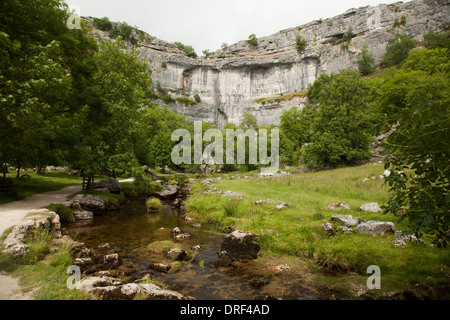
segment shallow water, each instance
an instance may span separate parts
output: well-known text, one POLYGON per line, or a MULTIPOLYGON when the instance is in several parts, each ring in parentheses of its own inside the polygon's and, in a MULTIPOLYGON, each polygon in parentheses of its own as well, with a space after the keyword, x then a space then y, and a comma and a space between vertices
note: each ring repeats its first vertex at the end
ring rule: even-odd
POLYGON ((88 247, 93 248, 101 244, 107 243, 116 248, 125 262, 133 265, 137 270, 136 277, 140 277, 146 273, 153 273, 152 278, 166 284, 168 288, 201 300, 226 299, 264 299, 268 298, 283 299, 289 299, 316 298, 315 291, 308 287, 303 280, 295 276, 285 276, 255 274, 250 262, 248 266, 248 271, 244 268, 225 268, 216 266, 218 259, 217 253, 220 249, 223 235, 214 234, 206 228, 196 228, 172 211, 170 207, 164 207, 161 213, 155 214, 147 213, 144 204, 139 202, 134 202, 123 206, 119 212, 113 212, 94 217, 92 221, 73 224, 66 227, 67 232, 76 241, 84 242, 88 247), (190 263, 185 264, 179 272, 166 274, 150 270, 149 263, 156 262, 146 248, 152 241, 170 240, 170 232, 176 226, 191 233, 193 238, 181 242, 183 249, 187 250, 199 244, 201 248, 190 263))

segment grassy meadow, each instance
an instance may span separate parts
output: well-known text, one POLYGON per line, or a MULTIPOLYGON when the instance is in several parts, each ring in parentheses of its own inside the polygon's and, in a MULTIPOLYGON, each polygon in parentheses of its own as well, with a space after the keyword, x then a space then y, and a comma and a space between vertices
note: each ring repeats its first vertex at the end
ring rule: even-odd
POLYGON ((404 247, 393 247, 394 234, 390 233, 375 237, 365 234, 346 234, 338 232, 335 236, 326 236, 321 225, 335 214, 349 214, 368 220, 391 221, 396 224, 396 230, 407 230, 405 222, 399 224, 396 217, 379 213, 362 212, 358 209, 363 203, 376 202, 381 206, 387 201, 388 188, 379 177, 384 171, 383 164, 370 164, 360 166, 266 178, 222 180, 215 182, 213 186, 221 190, 230 190, 242 193, 242 197, 221 197, 219 193, 203 194, 206 189, 200 181, 192 186, 192 193, 186 204, 188 215, 206 223, 216 225, 218 230, 228 226, 238 229, 258 233, 262 260, 285 259, 317 273, 315 280, 334 287, 339 290, 346 292, 351 284, 365 285, 368 277, 367 266, 376 265, 380 267, 382 286, 381 290, 376 290, 375 295, 386 296, 418 283, 423 283, 431 287, 439 283, 448 283, 449 263, 448 250, 429 247, 414 243, 409 243, 404 247), (288 208, 280 210, 275 209, 276 203, 255 205, 256 200, 271 199, 289 204, 288 208), (351 211, 336 211, 325 208, 335 202, 342 202, 350 205, 351 211), (319 272, 326 270, 334 270, 332 278, 328 272, 319 272), (306 263, 296 263, 299 259, 306 263), (369 179, 363 182, 364 177, 369 179))

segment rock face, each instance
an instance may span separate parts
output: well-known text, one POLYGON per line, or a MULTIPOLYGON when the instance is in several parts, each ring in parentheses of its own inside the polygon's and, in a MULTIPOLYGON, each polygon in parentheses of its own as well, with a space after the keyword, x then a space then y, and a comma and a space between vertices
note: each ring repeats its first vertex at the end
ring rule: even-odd
MULTIPOLYGON (((322 74, 329 74, 345 69, 355 69, 357 56, 364 44, 368 45, 369 52, 373 54, 377 64, 383 59, 388 41, 398 33, 410 35, 417 40, 423 40, 423 34, 429 30, 441 31, 448 21, 449 11, 449 0, 416 0, 408 2, 350 9, 338 16, 322 20, 313 21, 304 25, 283 30, 272 35, 258 38, 257 46, 251 46, 244 40, 197 59, 189 57, 174 45, 147 35, 145 41, 138 41, 136 47, 140 52, 140 56, 149 62, 152 73, 153 83, 158 84, 174 97, 187 97, 194 101, 194 95, 198 94, 202 100, 199 104, 187 106, 180 102, 169 102, 170 109, 185 116, 191 120, 206 121, 222 128, 228 122, 238 124, 244 113, 249 112, 256 116, 260 124, 268 125, 273 124, 278 125, 283 112, 294 106, 301 108, 307 100, 301 95, 293 95, 305 89, 322 74), (308 41, 306 49, 300 53, 296 47, 296 38, 298 34, 308 41), (349 42, 336 44, 349 29, 354 36, 349 42), (404 15, 407 24, 398 28, 393 28, 395 19, 400 20, 404 15), (263 103, 262 98, 270 98, 263 103)), ((94 37, 110 40, 107 33, 94 29, 94 37)), ((92 23, 93 18, 84 18, 92 23)))
POLYGON ((248 232, 237 230, 224 237, 219 254, 220 262, 221 265, 226 265, 231 262, 236 261, 245 260, 256 259, 260 250, 258 242, 259 235, 248 232))

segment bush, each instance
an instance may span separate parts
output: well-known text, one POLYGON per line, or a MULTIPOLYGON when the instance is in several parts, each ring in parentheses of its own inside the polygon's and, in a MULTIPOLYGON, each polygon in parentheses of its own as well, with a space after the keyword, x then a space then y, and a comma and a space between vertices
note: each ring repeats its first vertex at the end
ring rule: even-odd
POLYGON ((107 16, 102 18, 94 18, 94 26, 98 29, 102 31, 111 31, 113 28, 112 24, 107 16))
POLYGON ((180 42, 174 42, 175 45, 181 50, 186 53, 187 56, 193 58, 197 58, 197 55, 193 47, 189 45, 185 45, 180 42))
POLYGON ((200 103, 201 101, 201 99, 199 95, 197 93, 196 95, 195 93, 194 98, 197 103, 200 103))
POLYGON ((258 40, 255 34, 251 34, 248 38, 247 42, 249 45, 254 47, 258 45, 258 40))
POLYGON ((368 46, 365 44, 362 48, 360 52, 358 53, 357 58, 358 69, 363 76, 366 76, 371 74, 375 71, 374 70, 373 66, 375 62, 375 60, 373 56, 368 50, 368 46))
POLYGON ((388 41, 386 52, 383 62, 383 66, 390 67, 400 65, 405 61, 408 56, 408 54, 415 46, 415 42, 410 36, 404 35, 396 35, 396 37, 388 41))
POLYGON ((297 35, 296 38, 296 46, 299 53, 301 53, 306 49, 307 45, 307 41, 303 36, 299 35, 297 35))

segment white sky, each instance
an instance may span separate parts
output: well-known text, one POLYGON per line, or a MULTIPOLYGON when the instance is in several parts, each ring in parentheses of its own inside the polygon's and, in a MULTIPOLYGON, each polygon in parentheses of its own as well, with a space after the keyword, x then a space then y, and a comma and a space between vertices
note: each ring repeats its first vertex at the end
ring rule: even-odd
POLYGON ((281 30, 301 25, 320 18, 327 19, 343 13, 348 9, 362 7, 370 5, 374 6, 382 3, 386 4, 400 2, 396 0, 262 0, 120 0, 66 0, 67 4, 79 7, 82 16, 102 17, 107 16, 113 21, 124 21, 160 39, 170 42, 179 41, 187 45, 193 46, 199 56, 205 48, 213 51, 218 50, 223 42, 229 44, 248 39, 249 35, 255 33, 257 37, 268 36, 281 30))

